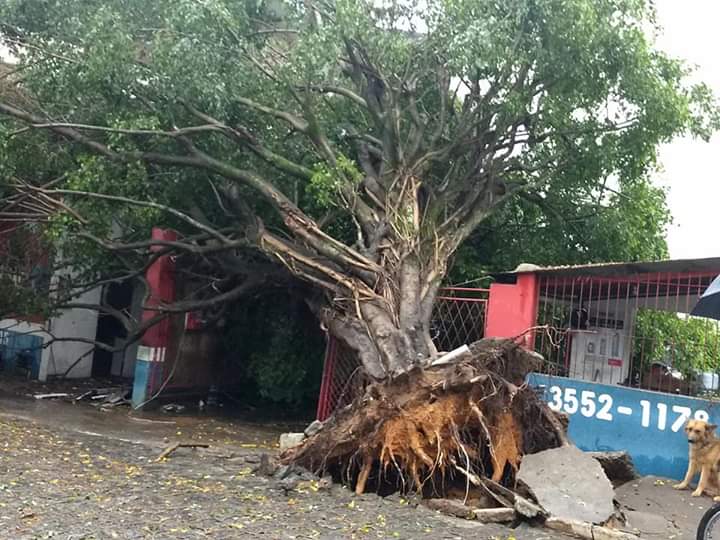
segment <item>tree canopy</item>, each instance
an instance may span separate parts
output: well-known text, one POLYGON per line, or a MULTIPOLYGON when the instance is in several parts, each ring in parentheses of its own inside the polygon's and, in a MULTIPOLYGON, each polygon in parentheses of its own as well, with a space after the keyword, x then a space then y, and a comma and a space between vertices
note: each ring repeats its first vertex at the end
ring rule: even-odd
POLYGON ((567 197, 560 193, 553 192, 542 201, 530 201, 520 198, 498 210, 492 217, 478 227, 459 250, 449 275, 451 283, 484 283, 488 281, 488 272, 509 270, 527 262, 543 266, 619 261, 647 261, 668 258, 666 231, 672 220, 663 189, 653 186, 650 178, 636 180, 619 191, 604 196, 599 193, 582 200, 567 197))
MULTIPOLYGON (((434 355, 428 326, 435 295, 456 250, 476 231, 490 230, 477 247, 501 243, 508 218, 535 224, 532 238, 541 258, 548 242, 559 242, 551 219, 540 228, 531 213, 556 208, 564 217, 589 219, 591 235, 610 246, 620 242, 636 250, 635 228, 617 228, 611 213, 646 207, 637 219, 655 219, 661 229, 668 218, 647 180, 656 163, 657 146, 683 132, 708 137, 717 123, 716 107, 707 86, 687 83, 688 67, 655 48, 653 3, 646 0, 441 0, 426 2, 350 0, 301 2, 159 0, 155 1, 7 0, 0 9, 0 33, 15 56, 0 103, 0 173, 27 220, 43 220, 65 256, 85 263, 87 274, 135 275, 147 264, 153 247, 184 257, 191 272, 212 282, 213 297, 197 296, 177 308, 204 307, 235 298, 267 279, 298 278, 309 286, 311 303, 327 328, 357 351, 369 375, 380 378, 434 355), (177 242, 151 242, 148 237, 152 225, 172 227, 181 233, 177 242), (593 206, 611 209, 592 218, 582 213, 593 206), (31 151, 39 165, 17 158, 31 151)), ((579 233, 563 235, 561 251, 581 253, 588 240, 579 233)), ((662 243, 655 237, 653 253, 661 253, 662 243)))

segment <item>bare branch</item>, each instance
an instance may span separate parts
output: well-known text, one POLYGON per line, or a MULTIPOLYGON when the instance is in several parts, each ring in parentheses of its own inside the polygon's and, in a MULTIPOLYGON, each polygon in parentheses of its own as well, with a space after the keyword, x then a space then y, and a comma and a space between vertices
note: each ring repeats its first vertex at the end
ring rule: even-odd
POLYGON ((265 114, 271 115, 288 123, 295 129, 300 132, 306 134, 309 126, 307 121, 288 112, 265 106, 247 98, 241 97, 236 97, 235 100, 242 104, 265 114))
POLYGON ((364 108, 368 108, 367 101, 362 97, 350 89, 334 85, 319 85, 306 87, 309 90, 325 94, 336 94, 347 98, 364 108))

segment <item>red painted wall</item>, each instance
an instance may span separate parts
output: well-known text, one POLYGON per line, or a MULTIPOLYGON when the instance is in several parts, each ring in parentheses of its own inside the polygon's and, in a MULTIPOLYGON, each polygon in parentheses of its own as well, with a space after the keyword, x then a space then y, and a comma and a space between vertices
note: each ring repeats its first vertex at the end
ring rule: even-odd
MULTIPOLYGON (((174 262, 170 256, 162 256, 151 265, 147 271, 146 277, 150 292, 145 306, 152 308, 171 303, 176 299, 176 287, 174 269, 174 262)), ((169 317, 149 329, 143 337, 142 344, 151 347, 166 347, 170 344, 171 332, 171 322, 169 317)), ((170 241, 178 240, 176 231, 153 228, 152 233, 152 239, 170 241)), ((151 309, 145 309, 143 313, 143 322, 158 315, 158 311, 151 309)), ((163 246, 153 246, 152 251, 162 250, 163 246)))
POLYGON ((530 349, 534 348, 534 332, 527 331, 536 325, 539 289, 537 276, 531 273, 518 275, 517 284, 491 284, 486 318, 485 337, 520 338, 522 345, 530 349))

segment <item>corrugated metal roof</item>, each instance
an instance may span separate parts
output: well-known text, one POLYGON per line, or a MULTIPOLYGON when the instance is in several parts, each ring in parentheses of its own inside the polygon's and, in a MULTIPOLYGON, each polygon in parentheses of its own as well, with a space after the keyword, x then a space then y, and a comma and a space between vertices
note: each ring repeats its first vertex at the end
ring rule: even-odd
POLYGON ((579 276, 612 276, 661 273, 709 273, 720 274, 720 257, 713 258, 685 259, 639 262, 622 262, 600 263, 582 265, 542 267, 529 264, 522 264, 512 271, 495 273, 491 274, 498 279, 513 277, 526 273, 536 273, 540 275, 579 276))

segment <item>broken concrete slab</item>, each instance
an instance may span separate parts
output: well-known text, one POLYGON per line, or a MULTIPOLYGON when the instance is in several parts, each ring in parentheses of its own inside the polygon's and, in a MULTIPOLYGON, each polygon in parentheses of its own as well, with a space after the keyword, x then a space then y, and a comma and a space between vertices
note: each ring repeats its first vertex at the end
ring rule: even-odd
POLYGON ((617 451, 613 452, 588 452, 588 454, 598 461, 610 480, 616 487, 639 477, 632 460, 631 456, 625 451, 617 451))
POLYGON ((474 519, 475 517, 474 510, 459 500, 437 498, 433 499, 427 499, 424 503, 427 508, 452 516, 465 519, 474 519))
POLYGON ((576 536, 583 539, 592 540, 640 540, 640 537, 634 534, 605 527, 582 521, 552 517, 545 520, 545 527, 557 531, 576 536))
POLYGON ((524 498, 519 496, 515 496, 514 505, 514 510, 519 514, 527 518, 536 518, 534 517, 545 515, 544 509, 528 500, 524 498))
POLYGON ((624 513, 626 520, 626 524, 622 529, 639 535, 644 539, 648 538, 657 540, 677 537, 681 532, 673 522, 669 521, 664 517, 660 515, 647 512, 632 510, 626 510, 624 513))
POLYGON ((573 446, 566 446, 524 456, 517 479, 526 484, 534 494, 539 504, 552 516, 568 520, 600 524, 605 523, 614 513, 614 492, 613 487, 597 460, 573 446))
POLYGON ((281 452, 298 445, 303 442, 306 437, 304 433, 284 433, 280 435, 279 444, 281 452))
POLYGON ((305 429, 304 433, 306 437, 310 437, 322 430, 324 424, 317 419, 310 424, 305 429))
POLYGON ((473 510, 474 515, 477 520, 483 523, 503 523, 513 521, 516 517, 515 510, 510 508, 489 508, 487 509, 477 509, 473 510))

